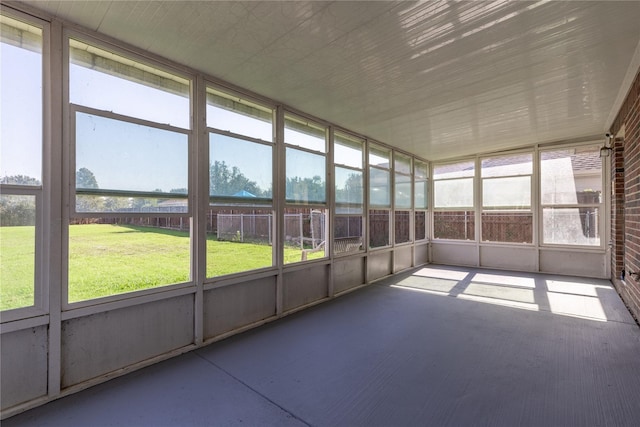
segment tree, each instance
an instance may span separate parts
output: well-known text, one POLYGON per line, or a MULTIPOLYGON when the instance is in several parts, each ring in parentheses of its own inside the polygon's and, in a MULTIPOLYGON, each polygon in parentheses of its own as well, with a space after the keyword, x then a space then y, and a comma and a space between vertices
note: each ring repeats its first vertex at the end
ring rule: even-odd
MULTIPOLYGON (((5 226, 24 226, 29 225, 31 226, 35 224, 35 197, 26 195, 5 195, 0 198, 0 225, 5 226)), ((26 175, 13 175, 0 178, 0 184, 34 186, 40 186, 41 182, 37 179, 26 175)))
POLYGON ((336 202, 341 203, 346 203, 363 204, 363 190, 362 173, 350 173, 345 183, 344 188, 336 189, 336 202))
POLYGON ((91 189, 95 189, 99 188, 97 181, 93 173, 88 169, 83 167, 79 169, 76 173, 76 188, 91 189))
POLYGON ((37 186, 41 185, 41 182, 37 179, 29 176, 23 175, 14 175, 10 176, 7 176, 0 178, 0 184, 22 185, 26 185, 37 186))
POLYGON ((266 192, 259 187, 255 181, 251 181, 242 173, 238 167, 234 166, 230 168, 224 161, 215 161, 210 167, 210 194, 220 196, 231 196, 243 190, 252 194, 258 197, 262 197, 266 196, 266 192))
POLYGON ((0 198, 0 226, 33 226, 35 223, 35 216, 36 212, 35 207, 35 199, 33 196, 15 195, 11 195, 0 198))
POLYGON ((287 178, 286 185, 286 197, 290 200, 305 201, 324 202, 326 199, 326 195, 325 184, 320 176, 314 176, 312 179, 307 177, 303 179, 298 177, 287 178))
MULTIPOLYGON (((94 212, 103 210, 104 202, 103 198, 97 196, 85 194, 76 194, 76 210, 79 212, 94 212)), ((98 189, 99 187, 96 179, 93 173, 89 169, 82 167, 76 173, 76 189, 98 189)))

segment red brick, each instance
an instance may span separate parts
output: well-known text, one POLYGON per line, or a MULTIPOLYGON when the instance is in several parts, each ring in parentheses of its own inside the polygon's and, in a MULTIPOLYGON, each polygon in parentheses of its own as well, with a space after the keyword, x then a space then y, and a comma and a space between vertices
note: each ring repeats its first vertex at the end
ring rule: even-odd
MULTIPOLYGON (((612 172, 611 176, 613 192, 611 209, 612 221, 612 279, 619 278, 622 268, 635 272, 640 272, 640 69, 611 128, 614 135, 624 126, 625 132, 625 141, 614 141, 613 155, 611 160, 612 172), (624 168, 624 173, 616 172, 617 168, 624 168)), ((618 280, 612 280, 625 302, 636 318, 640 318, 640 281, 627 275, 626 285, 622 285, 618 280)))

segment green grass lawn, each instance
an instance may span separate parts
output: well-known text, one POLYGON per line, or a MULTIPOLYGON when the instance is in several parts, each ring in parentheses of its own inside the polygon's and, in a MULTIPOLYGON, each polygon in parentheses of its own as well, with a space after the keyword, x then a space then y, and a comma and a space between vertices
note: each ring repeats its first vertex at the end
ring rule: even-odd
POLYGON ((0 310, 34 305, 35 239, 35 226, 17 226, 15 227, 0 227, 0 310))
POLYGON ((73 225, 69 227, 69 302, 74 302, 155 287, 161 285, 177 283, 188 281, 190 274, 189 256, 190 252, 188 233, 154 228, 97 224, 73 225))
MULTIPOLYGON (((189 233, 148 227, 91 224, 87 225, 73 225, 69 227, 69 303, 177 283, 189 281, 190 263, 189 233)), ((0 227, 1 246, 0 269, 0 309, 16 308, 33 305, 34 259, 34 227, 0 227)), ((207 239, 207 276, 212 277, 272 266, 272 247, 265 244, 241 243, 216 240, 215 235, 207 239)), ((301 260, 300 248, 285 248, 285 262, 293 262, 301 260)), ((309 259, 322 258, 323 252, 309 254, 309 259)))

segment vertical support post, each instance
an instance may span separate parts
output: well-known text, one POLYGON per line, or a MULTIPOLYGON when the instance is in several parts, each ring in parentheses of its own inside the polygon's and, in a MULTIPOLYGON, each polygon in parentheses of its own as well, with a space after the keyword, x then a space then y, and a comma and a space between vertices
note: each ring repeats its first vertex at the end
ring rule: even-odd
POLYGON ((284 183, 286 182, 285 159, 284 136, 284 108, 280 105, 276 107, 274 132, 275 142, 273 161, 273 186, 274 190, 273 197, 275 221, 274 220, 273 248, 275 260, 278 271, 276 279, 276 314, 279 315, 283 313, 284 299, 284 282, 283 277, 284 255, 284 247, 283 243, 284 235, 284 208, 285 192, 284 183))
POLYGON ((63 147, 64 135, 69 135, 68 122, 68 102, 65 92, 68 88, 68 68, 63 65, 64 52, 69 52, 64 47, 64 38, 62 24, 56 20, 52 20, 50 30, 50 37, 45 39, 44 46, 48 67, 43 74, 45 78, 44 87, 44 114, 45 178, 49 183, 48 189, 44 193, 44 205, 49 217, 49 224, 44 231, 49 235, 44 239, 48 244, 47 252, 49 256, 48 273, 44 285, 48 286, 49 330, 48 369, 48 397, 53 398, 60 395, 62 371, 62 322, 61 318, 63 298, 67 284, 66 263, 67 245, 63 242, 68 234, 68 209, 63 202, 68 200, 68 186, 65 190, 63 177, 68 171, 68 166, 60 168, 60 165, 67 165, 66 160, 61 153, 68 151, 63 147), (62 81, 63 85, 53 84, 62 81))
POLYGON ((540 249, 542 226, 542 212, 540 196, 540 156, 539 147, 535 146, 533 154, 533 171, 531 184, 532 188, 532 243, 536 251, 535 260, 535 271, 540 271, 540 249))
POLYGON ((335 272, 333 267, 334 259, 334 237, 335 205, 335 190, 334 145, 334 128, 329 126, 328 131, 327 154, 326 158, 327 164, 326 170, 328 171, 327 176, 327 207, 324 212, 323 219, 322 239, 326 242, 324 246, 325 255, 329 257, 331 261, 328 266, 329 269, 328 274, 329 282, 327 285, 327 295, 332 298, 335 294, 334 277, 335 272))
POLYGON ((190 193, 191 208, 193 216, 191 231, 191 244, 192 276, 196 289, 194 300, 194 342, 198 347, 204 343, 204 292, 203 288, 206 277, 206 261, 207 253, 206 232, 208 220, 207 212, 209 205, 209 147, 206 128, 206 85, 202 76, 197 74, 192 89, 192 100, 193 136, 190 141, 190 166, 191 172, 190 177, 192 185, 190 193))
POLYGON ((244 242, 244 215, 242 212, 240 215, 240 235, 241 233, 240 240, 242 242, 244 242))
POLYGON ((301 250, 304 250, 304 231, 303 222, 304 220, 303 215, 301 212, 299 215, 299 228, 300 242, 300 246, 301 250))

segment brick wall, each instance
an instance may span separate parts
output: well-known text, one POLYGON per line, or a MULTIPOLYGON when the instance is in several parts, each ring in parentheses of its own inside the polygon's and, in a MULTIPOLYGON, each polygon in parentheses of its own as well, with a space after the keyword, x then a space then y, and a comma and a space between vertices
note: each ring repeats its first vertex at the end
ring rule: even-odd
POLYGON ((624 128, 624 139, 620 141, 615 141, 611 158, 612 164, 612 187, 613 191, 612 204, 612 280, 618 291, 636 318, 640 320, 640 70, 612 126, 611 132, 615 135, 624 128), (619 280, 622 268, 626 269, 626 276, 624 281, 619 280))

